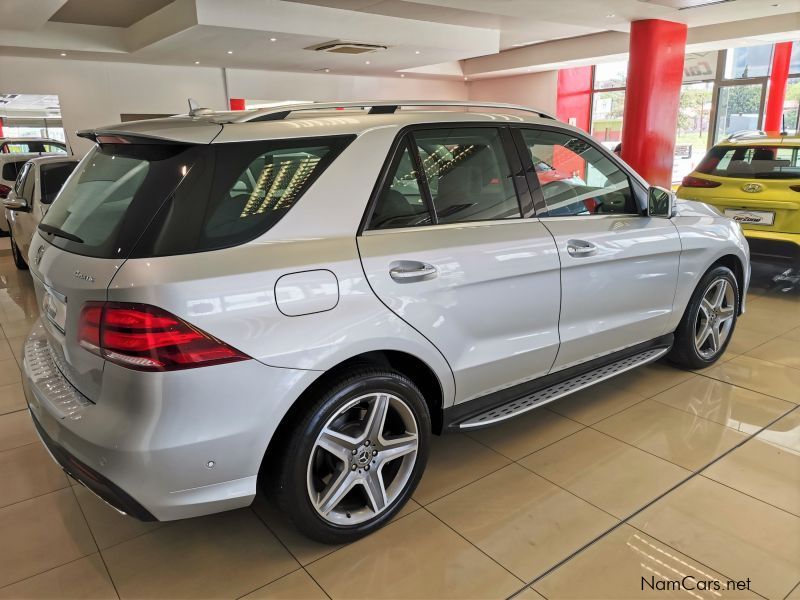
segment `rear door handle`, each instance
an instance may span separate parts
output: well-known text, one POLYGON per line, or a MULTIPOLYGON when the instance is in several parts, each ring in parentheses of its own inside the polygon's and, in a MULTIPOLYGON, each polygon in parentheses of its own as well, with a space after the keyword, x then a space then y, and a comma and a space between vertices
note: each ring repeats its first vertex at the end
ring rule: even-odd
POLYGON ((578 258, 594 255, 597 251, 597 247, 593 243, 582 240, 573 239, 567 241, 567 251, 570 256, 578 258))
POLYGON ((391 278, 398 283, 410 283, 428 280, 435 278, 438 274, 438 269, 434 266, 430 264, 418 261, 395 261, 391 263, 389 273, 391 278))

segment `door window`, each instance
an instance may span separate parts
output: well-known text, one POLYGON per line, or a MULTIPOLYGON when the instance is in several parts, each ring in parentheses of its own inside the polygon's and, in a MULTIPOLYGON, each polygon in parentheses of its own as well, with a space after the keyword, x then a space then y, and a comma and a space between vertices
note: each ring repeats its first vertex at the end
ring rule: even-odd
POLYGON ((511 176, 511 171, 504 150, 499 130, 494 128, 462 127, 419 131, 413 135, 438 223, 450 223, 514 218, 521 218, 521 212, 511 176))
POLYGON ((27 200, 30 205, 33 201, 35 182, 35 170, 29 162, 25 169, 26 175, 24 183, 22 186, 22 197, 27 200))
POLYGON ((431 224, 430 212, 421 191, 417 172, 409 145, 405 143, 402 150, 396 158, 379 197, 369 223, 368 229, 388 229, 431 224))
POLYGON ((525 145, 530 153, 532 168, 538 179, 544 197, 545 211, 537 216, 558 216, 608 214, 637 214, 628 176, 605 154, 585 140, 565 132, 523 129, 521 133, 525 145))

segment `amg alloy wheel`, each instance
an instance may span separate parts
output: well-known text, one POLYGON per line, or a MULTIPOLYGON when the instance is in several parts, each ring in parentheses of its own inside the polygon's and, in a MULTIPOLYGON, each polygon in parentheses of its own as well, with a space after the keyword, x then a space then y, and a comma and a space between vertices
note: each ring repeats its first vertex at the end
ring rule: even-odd
POLYGON ((699 355, 707 360, 716 356, 725 344, 730 334, 734 320, 736 304, 734 290, 725 277, 719 277, 711 282, 703 295, 697 315, 695 326, 695 346, 699 355))
POLYGON ((374 393, 353 399, 336 412, 318 435, 308 463, 307 482, 309 497, 320 516, 327 521, 340 525, 360 524, 379 515, 392 505, 410 478, 416 461, 418 445, 418 428, 413 412, 403 400, 392 394, 374 393))
POLYGON ((411 496, 426 465, 431 425, 427 403, 416 385, 403 374, 379 367, 361 366, 332 379, 315 390, 313 403, 290 421, 282 436, 280 469, 278 478, 277 497, 280 507, 291 517, 297 528, 311 538, 328 543, 343 543, 355 540, 381 527, 393 518, 411 496))
POLYGON ((703 276, 694 291, 676 331, 673 347, 669 355, 670 360, 688 369, 700 369, 714 364, 725 351, 733 335, 739 311, 740 294, 737 279, 728 267, 720 265, 712 268, 703 276))

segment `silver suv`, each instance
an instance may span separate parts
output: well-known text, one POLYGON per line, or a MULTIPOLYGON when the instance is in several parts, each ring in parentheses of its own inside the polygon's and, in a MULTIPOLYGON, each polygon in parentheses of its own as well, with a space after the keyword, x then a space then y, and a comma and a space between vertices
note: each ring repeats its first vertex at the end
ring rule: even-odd
POLYGON ((28 256, 42 316, 24 345, 26 397, 41 438, 64 469, 117 509, 147 521, 185 518, 249 505, 260 483, 307 535, 325 542, 351 541, 387 523, 410 497, 425 468, 431 435, 489 426, 666 355, 685 368, 714 364, 730 340, 749 280, 749 254, 738 224, 700 203, 676 201, 670 192, 649 186, 616 157, 579 130, 529 108, 485 104, 369 102, 287 106, 246 112, 216 113, 196 108, 187 115, 107 127, 79 133, 97 143, 74 171, 39 226, 28 256))

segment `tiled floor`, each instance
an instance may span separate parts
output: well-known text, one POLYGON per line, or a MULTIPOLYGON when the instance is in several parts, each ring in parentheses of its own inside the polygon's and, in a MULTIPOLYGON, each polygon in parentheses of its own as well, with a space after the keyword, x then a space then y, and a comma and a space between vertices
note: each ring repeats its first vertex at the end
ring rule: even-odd
POLYGON ((146 524, 121 516, 68 479, 54 466, 36 438, 25 409, 18 372, 20 344, 36 310, 28 274, 17 272, 6 254, 0 261, 0 598, 504 598, 691 598, 764 597, 777 600, 800 597, 800 362, 800 294, 765 291, 766 278, 757 278, 728 353, 718 365, 699 373, 683 372, 663 362, 648 366, 492 429, 434 439, 427 473, 405 510, 382 531, 346 547, 323 546, 303 538, 261 497, 251 508, 182 522, 146 524), (723 582, 720 591, 662 589, 689 574, 698 582, 723 582), (725 590, 728 579, 750 580, 750 590, 725 590))

